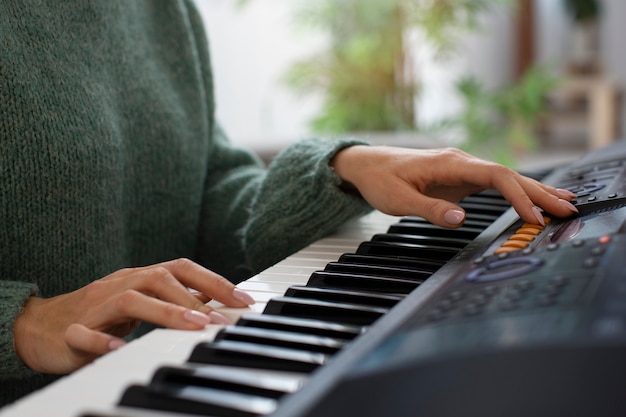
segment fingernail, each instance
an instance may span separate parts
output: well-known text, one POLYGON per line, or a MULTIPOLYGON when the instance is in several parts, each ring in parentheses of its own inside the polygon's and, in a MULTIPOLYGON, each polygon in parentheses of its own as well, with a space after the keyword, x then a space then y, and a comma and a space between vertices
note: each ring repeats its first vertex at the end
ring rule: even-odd
POLYGON ((463 222, 463 221, 465 217, 465 213, 464 212, 460 210, 450 209, 445 213, 444 218, 444 219, 448 224, 453 225, 457 225, 463 222))
POLYGON ((576 198, 577 196, 576 194, 568 190, 557 188, 556 190, 559 194, 567 196, 571 198, 576 198))
POLYGON ((573 204, 568 201, 562 199, 558 199, 559 203, 563 205, 572 211, 578 213, 579 211, 573 204))
POLYGON ((247 305, 250 305, 255 304, 255 300, 248 294, 242 290, 238 288, 234 288, 234 289, 232 293, 233 297, 247 305))
POLYGON ((217 324, 232 325, 232 321, 220 313, 216 312, 217 311, 213 311, 208 314, 211 320, 211 323, 217 324))
POLYGON ((533 206, 531 210, 532 210, 536 218, 539 223, 540 224, 545 227, 545 222, 543 216, 543 215, 537 207, 533 206))
POLYGON ((122 340, 118 339, 114 339, 109 342, 108 347, 110 351, 116 350, 120 348, 126 344, 126 342, 122 340))
POLYGON ((184 318, 189 321, 202 326, 206 326, 206 325, 211 323, 212 321, 209 315, 203 313, 195 310, 187 310, 184 314, 184 318))

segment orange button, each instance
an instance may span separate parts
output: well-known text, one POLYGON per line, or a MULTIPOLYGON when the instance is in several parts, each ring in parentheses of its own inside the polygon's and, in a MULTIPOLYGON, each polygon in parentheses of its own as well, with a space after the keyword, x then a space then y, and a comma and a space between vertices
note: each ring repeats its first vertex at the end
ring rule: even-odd
POLYGON ((535 228, 525 228, 523 227, 519 229, 514 233, 519 234, 534 235, 538 235, 543 231, 535 228))
POLYGON ((530 228, 539 229, 543 230, 544 228, 545 227, 539 224, 535 224, 525 223, 522 226, 522 228, 530 228))
POLYGON ((500 246, 502 247, 523 249, 529 246, 529 243, 524 241, 510 240, 505 242, 500 246))
POLYGON ((519 250, 519 248, 507 247, 500 247, 494 251, 495 254, 499 254, 504 253, 511 252, 519 250))
POLYGON ((535 240, 535 236, 525 234, 517 233, 515 234, 508 239, 511 240, 521 240, 525 242, 533 242, 531 241, 535 240))

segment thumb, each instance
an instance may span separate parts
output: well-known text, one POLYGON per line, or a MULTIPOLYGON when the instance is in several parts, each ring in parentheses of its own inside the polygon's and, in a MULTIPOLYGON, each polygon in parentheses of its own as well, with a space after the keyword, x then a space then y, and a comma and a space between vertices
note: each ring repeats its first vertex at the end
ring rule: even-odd
POLYGON ((81 324, 75 323, 68 326, 65 332, 65 340, 69 347, 75 350, 89 354, 100 356, 118 348, 125 344, 124 340, 105 333, 93 330, 81 324))

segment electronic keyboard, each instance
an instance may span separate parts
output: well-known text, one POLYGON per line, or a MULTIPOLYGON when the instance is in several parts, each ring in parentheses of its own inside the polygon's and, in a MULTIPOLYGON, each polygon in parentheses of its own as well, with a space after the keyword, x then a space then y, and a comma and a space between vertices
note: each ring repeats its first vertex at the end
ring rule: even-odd
POLYGON ((460 229, 443 229, 415 217, 394 218, 374 212, 239 285, 258 301, 251 309, 230 309, 214 304, 219 311, 237 321, 233 327, 208 326, 200 333, 158 329, 3 410, 0 416, 46 414, 89 417, 173 416, 177 415, 306 417, 329 416, 619 416, 626 414, 622 398, 626 383, 626 142, 588 153, 578 161, 550 171, 541 181, 576 193, 580 213, 567 219, 545 217, 545 227, 524 223, 496 191, 487 191, 468 197, 459 204, 467 211, 467 221, 460 229))

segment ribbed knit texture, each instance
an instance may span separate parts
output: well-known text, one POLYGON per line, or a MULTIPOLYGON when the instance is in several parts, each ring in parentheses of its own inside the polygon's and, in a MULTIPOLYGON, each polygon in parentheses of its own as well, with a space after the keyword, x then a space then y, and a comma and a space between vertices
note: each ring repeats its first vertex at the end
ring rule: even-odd
POLYGON ((324 236, 346 220, 370 210, 362 199, 342 192, 327 162, 338 150, 358 141, 311 139, 288 148, 266 170, 254 155, 231 145, 215 123, 212 79, 205 31, 192 4, 181 0, 86 0, 66 1, 2 0, 0 10, 0 405, 44 384, 49 378, 28 370, 14 353, 12 335, 13 322, 28 297, 36 293, 44 298, 68 292, 121 268, 146 265, 180 257, 189 257, 237 282, 324 236))

